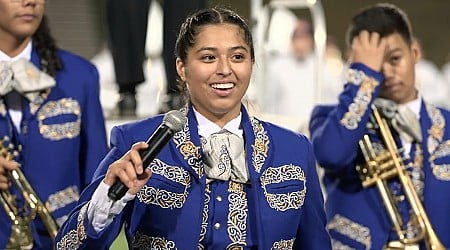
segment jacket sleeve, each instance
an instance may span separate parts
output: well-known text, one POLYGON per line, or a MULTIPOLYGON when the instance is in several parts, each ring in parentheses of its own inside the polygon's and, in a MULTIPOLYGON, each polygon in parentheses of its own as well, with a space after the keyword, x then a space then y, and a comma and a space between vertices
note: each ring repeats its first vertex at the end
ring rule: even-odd
MULTIPOLYGON (((97 188, 99 184, 103 179, 110 164, 120 158, 131 146, 131 142, 124 139, 128 137, 123 135, 123 127, 113 127, 111 134, 111 149, 104 159, 102 160, 95 173, 91 184, 82 192, 76 208, 72 210, 67 220, 62 226, 58 232, 55 242, 56 249, 108 249, 119 233, 122 227, 122 219, 125 209, 118 215, 114 219, 112 223, 103 230, 97 233, 87 218, 87 208, 94 192, 97 188)), ((134 204, 130 202, 127 206, 134 204)))
POLYGON ((96 169, 103 157, 108 153, 108 149, 104 116, 100 102, 99 95, 99 77, 97 69, 91 64, 86 75, 84 88, 85 94, 85 98, 82 112, 81 133, 81 146, 82 152, 80 152, 80 161, 82 181, 82 190, 92 181, 92 177, 96 169))
POLYGON ((350 165, 356 159, 359 146, 358 142, 366 132, 366 125, 371 114, 371 106, 373 101, 378 95, 380 87, 384 79, 382 74, 373 70, 362 64, 357 63, 350 65, 347 74, 347 82, 343 91, 340 95, 338 104, 335 106, 319 106, 315 107, 312 113, 309 128, 314 152, 318 163, 328 171, 338 171, 350 165))
POLYGON ((308 168, 306 186, 307 194, 305 198, 302 216, 301 220, 301 224, 297 233, 294 249, 331 249, 331 244, 329 235, 326 229, 326 217, 324 209, 324 200, 319 181, 316 169, 315 160, 312 150, 312 148, 309 144, 308 151, 308 168))
POLYGON ((115 217, 112 223, 103 230, 97 233, 87 218, 87 209, 89 205, 89 201, 98 185, 104 178, 98 178, 96 181, 92 182, 82 194, 76 208, 72 211, 67 220, 59 230, 55 240, 55 249, 61 250, 66 249, 108 249, 119 233, 122 227, 122 213, 115 217))

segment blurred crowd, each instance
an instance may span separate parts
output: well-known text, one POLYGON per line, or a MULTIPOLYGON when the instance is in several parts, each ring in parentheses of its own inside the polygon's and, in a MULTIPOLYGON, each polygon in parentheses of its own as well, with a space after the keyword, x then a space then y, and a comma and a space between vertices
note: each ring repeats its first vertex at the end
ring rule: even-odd
MULTIPOLYGON (((324 58, 321 65, 317 66, 316 51, 314 44, 314 26, 309 18, 298 16, 289 9, 281 7, 275 9, 271 14, 266 43, 264 44, 256 42, 256 46, 263 46, 262 60, 257 64, 255 72, 263 71, 262 80, 255 80, 258 84, 251 84, 247 96, 253 110, 265 118, 292 129, 305 132, 311 110, 314 105, 320 103, 336 103, 338 99, 338 94, 343 87, 343 78, 342 73, 346 66, 346 48, 340 48, 332 35, 327 35, 324 58), (316 71, 319 71, 321 82, 317 82, 316 71)), ((137 106, 136 117, 141 117, 161 113, 161 107, 167 100, 167 79, 162 56, 163 50, 163 7, 156 1, 151 1, 148 15, 147 36, 145 50, 145 60, 143 66, 146 81, 137 86, 136 93, 137 106)), ((446 108, 450 107, 450 77, 450 55, 449 62, 441 67, 426 57, 426 48, 421 47, 422 51, 422 57, 416 66, 416 84, 426 100, 432 103, 446 108)), ((107 118, 109 117, 120 97, 115 79, 113 59, 107 45, 95 56, 90 60, 99 68, 101 84, 101 101, 107 118)), ((421 38, 416 38, 419 43, 421 38)))

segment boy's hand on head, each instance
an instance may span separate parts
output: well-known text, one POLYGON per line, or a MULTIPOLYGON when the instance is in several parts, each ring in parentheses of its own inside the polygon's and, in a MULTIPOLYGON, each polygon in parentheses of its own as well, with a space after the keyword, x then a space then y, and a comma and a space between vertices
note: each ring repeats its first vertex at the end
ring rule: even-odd
POLYGON ((381 71, 382 66, 387 48, 387 44, 385 38, 381 38, 379 34, 375 32, 370 33, 364 29, 358 36, 354 37, 352 41, 350 59, 350 63, 355 63, 359 62, 364 64, 370 68, 377 71, 381 71))

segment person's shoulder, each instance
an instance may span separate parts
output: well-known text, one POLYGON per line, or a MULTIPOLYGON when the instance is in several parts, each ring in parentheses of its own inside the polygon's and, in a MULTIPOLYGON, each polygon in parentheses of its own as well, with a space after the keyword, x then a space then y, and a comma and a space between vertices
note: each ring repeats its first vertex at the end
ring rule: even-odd
POLYGON ((151 133, 160 125, 161 125, 163 118, 163 114, 158 114, 144 118, 136 120, 125 122, 121 124, 116 125, 114 128, 125 132, 133 132, 133 131, 141 133, 151 133))
POLYGON ((62 49, 58 49, 58 55, 62 62, 64 68, 69 70, 73 68, 74 69, 80 70, 85 69, 91 70, 92 69, 96 69, 95 65, 87 59, 84 57, 80 55, 70 51, 62 49))

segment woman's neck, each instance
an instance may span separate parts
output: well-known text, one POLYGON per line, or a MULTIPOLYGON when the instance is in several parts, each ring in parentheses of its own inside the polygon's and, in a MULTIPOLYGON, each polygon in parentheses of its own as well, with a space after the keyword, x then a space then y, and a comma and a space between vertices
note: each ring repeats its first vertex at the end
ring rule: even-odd
POLYGON ((0 50, 7 55, 12 58, 20 54, 26 48, 28 44, 31 39, 31 37, 23 38, 25 39, 20 39, 9 37, 4 37, 0 36, 0 50))

